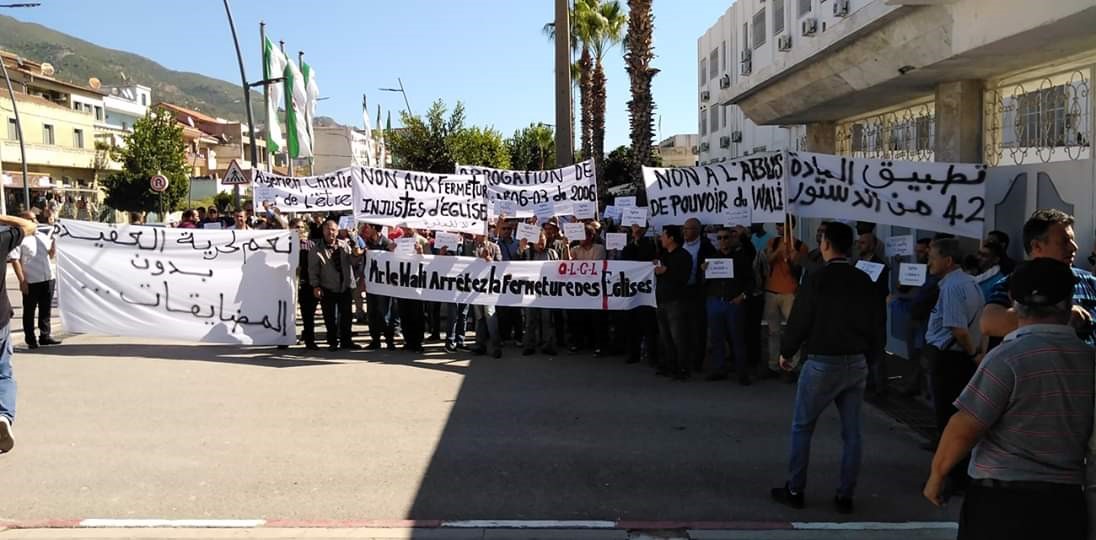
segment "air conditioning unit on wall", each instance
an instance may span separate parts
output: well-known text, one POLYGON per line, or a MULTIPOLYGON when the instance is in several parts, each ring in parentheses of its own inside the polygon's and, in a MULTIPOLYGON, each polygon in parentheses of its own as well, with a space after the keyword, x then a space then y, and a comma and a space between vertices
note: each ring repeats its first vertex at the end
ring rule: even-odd
POLYGON ((792 45, 792 40, 791 35, 785 34, 780 36, 779 35, 777 42, 779 51, 787 51, 791 49, 792 45))
POLYGON ((731 83, 730 77, 728 74, 724 74, 720 79, 719 88, 724 89, 729 88, 731 83))
POLYGON ((833 7, 833 15, 836 17, 846 17, 848 14, 850 9, 849 4, 849 0, 834 0, 833 7))
POLYGON ((807 36, 813 36, 817 33, 818 29, 818 22, 816 18, 807 18, 802 21, 802 35, 807 36))
POLYGON ((730 138, 732 142, 739 143, 743 142, 742 141, 743 136, 741 131, 733 131, 730 138))
POLYGON ((703 152, 707 152, 709 149, 709 143, 703 141, 700 145, 700 151, 703 152))
POLYGON ((730 137, 726 136, 721 136, 720 139, 719 144, 720 148, 729 148, 731 142, 730 137))
POLYGON ((708 101, 710 98, 710 92, 707 90, 705 90, 701 92, 701 100, 704 101, 708 101))

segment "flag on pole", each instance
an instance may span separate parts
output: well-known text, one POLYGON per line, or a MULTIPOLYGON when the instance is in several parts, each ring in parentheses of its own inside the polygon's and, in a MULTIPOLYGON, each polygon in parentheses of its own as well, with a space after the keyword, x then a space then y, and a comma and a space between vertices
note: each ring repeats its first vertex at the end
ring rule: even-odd
MULTIPOLYGON (((268 150, 271 154, 280 153, 286 150, 286 141, 278 117, 278 109, 284 98, 284 82, 265 85, 266 99, 266 112, 267 134, 266 142, 268 150)), ((267 38, 264 43, 263 60, 263 80, 282 77, 288 62, 284 53, 267 38)))
POLYGON ((314 155, 315 147, 314 149, 315 140, 313 123, 314 124, 315 113, 320 92, 315 79, 315 73, 309 64, 302 62, 301 68, 306 88, 307 99, 305 111, 306 127, 309 143, 309 156, 314 155))
POLYGON ((306 114, 308 99, 306 83, 296 63, 288 61, 285 70, 287 142, 289 157, 294 158, 301 158, 312 157, 306 114))

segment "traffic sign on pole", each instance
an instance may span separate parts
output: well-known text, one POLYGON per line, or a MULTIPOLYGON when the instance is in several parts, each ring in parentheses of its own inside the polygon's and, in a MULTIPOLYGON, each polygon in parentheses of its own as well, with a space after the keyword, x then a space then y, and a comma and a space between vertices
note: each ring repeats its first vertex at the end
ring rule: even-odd
POLYGON ((169 184, 169 180, 165 176, 161 175, 155 175, 150 178, 150 189, 155 192, 160 193, 164 192, 167 188, 169 184))
POLYGON ((248 177, 235 159, 233 159, 230 163, 224 177, 221 181, 222 185, 246 185, 250 183, 250 181, 248 177))

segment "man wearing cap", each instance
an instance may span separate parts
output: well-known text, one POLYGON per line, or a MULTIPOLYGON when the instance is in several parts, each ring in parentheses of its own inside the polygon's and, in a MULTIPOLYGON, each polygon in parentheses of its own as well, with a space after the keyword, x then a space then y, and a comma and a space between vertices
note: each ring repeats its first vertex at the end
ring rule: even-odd
POLYGON ((955 403, 958 411, 949 421, 941 439, 923 495, 937 506, 945 503, 945 477, 973 448, 969 471, 971 479, 961 510, 958 539, 989 539, 1034 538, 1079 539, 1085 538, 1086 514, 1083 492, 1086 446, 1093 424, 1093 349, 1084 343, 1070 326, 1074 278, 1067 263, 1043 257, 1020 265, 1009 278, 1009 290, 1019 327, 1007 335, 1002 344, 987 355, 955 403))

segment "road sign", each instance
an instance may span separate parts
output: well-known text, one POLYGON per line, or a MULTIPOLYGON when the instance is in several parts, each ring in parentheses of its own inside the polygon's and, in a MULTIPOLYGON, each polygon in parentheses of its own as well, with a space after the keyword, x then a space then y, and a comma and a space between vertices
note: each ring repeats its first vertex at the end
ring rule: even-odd
POLYGON ((161 175, 155 175, 150 178, 150 189, 155 192, 160 193, 164 192, 167 188, 169 184, 168 180, 165 176, 161 175))
POLYGON ((246 185, 250 183, 250 181, 236 160, 234 158, 230 163, 230 164, 224 177, 221 181, 222 185, 246 185))

